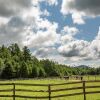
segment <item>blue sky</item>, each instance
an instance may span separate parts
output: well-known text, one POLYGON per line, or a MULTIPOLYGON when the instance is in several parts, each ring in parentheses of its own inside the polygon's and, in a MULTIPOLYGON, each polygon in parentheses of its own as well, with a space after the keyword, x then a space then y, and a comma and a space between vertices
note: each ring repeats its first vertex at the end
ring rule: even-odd
POLYGON ((97 34, 96 33, 98 32, 98 28, 100 24, 100 17, 92 18, 90 18, 86 19, 86 23, 81 25, 74 24, 71 17, 71 14, 69 14, 65 16, 62 16, 64 15, 60 12, 62 1, 63 0, 58 0, 58 5, 56 6, 54 5, 50 6, 46 3, 44 2, 43 1, 40 5, 41 10, 47 9, 47 10, 50 14, 50 16, 45 16, 45 18, 47 18, 50 22, 54 22, 53 21, 58 23, 59 25, 59 30, 58 28, 59 32, 63 27, 67 25, 71 27, 76 27, 81 30, 80 34, 77 35, 77 38, 82 39, 87 39, 85 40, 90 41, 94 39, 94 38, 97 34))
POLYGON ((33 55, 40 59, 50 59, 58 62, 64 64, 76 65, 83 64, 94 66, 99 66, 100 62, 99 57, 100 59, 100 27, 100 0, 12 0, 8 0, 5 2, 2 0, 0 2, 0 45, 5 44, 5 45, 9 45, 13 43, 18 43, 21 48, 25 45, 29 47, 33 55), (10 5, 8 9, 8 4, 10 5))

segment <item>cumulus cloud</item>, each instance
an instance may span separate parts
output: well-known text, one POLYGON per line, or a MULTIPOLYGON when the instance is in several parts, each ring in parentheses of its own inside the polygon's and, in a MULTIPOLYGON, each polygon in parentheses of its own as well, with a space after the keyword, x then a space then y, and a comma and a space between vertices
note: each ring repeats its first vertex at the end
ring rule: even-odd
POLYGON ((31 27, 33 23, 33 26, 35 26, 36 17, 38 19, 40 18, 36 16, 40 16, 38 15, 42 13, 41 12, 38 6, 38 2, 34 2, 36 1, 37 1, 39 0, 34 0, 34 1, 33 3, 32 0, 9 0, 3 1, 5 0, 0 0, 0 20, 1 18, 0 23, 0 42, 1 46, 3 44, 8 45, 16 42, 17 43, 21 46, 23 46, 28 37, 30 37, 30 35, 32 32, 32 30, 30 34, 27 32, 27 28, 25 27, 31 27), (35 14, 33 12, 34 10, 35 14), (37 8, 36 6, 37 4, 37 8), (29 11, 30 9, 30 13, 29 11), (34 6, 33 4, 34 3, 34 6))
POLYGON ((100 43, 100 27, 98 33, 98 34, 93 41, 89 42, 84 40, 78 40, 73 37, 73 41, 72 39, 70 42, 62 44, 58 49, 58 51, 60 54, 68 59, 75 61, 75 60, 79 61, 77 60, 92 60, 99 59, 100 57, 100 44, 97 43, 100 43))
POLYGON ((57 5, 58 4, 58 0, 47 0, 46 2, 50 5, 57 5))
POLYGON ((29 8, 30 8, 31 4, 31 0, 9 0, 3 1, 5 0, 0 0, 0 16, 9 17, 9 16, 16 15, 16 13, 18 13, 23 10, 29 8))
POLYGON ((75 27, 73 27, 65 26, 61 32, 63 33, 61 34, 65 34, 61 36, 61 43, 63 44, 76 40, 72 37, 79 33, 79 30, 75 27))
POLYGON ((30 33, 30 35, 31 33, 30 38, 24 43, 30 47, 35 47, 50 46, 55 45, 55 42, 56 44, 59 40, 60 36, 61 35, 57 33, 58 24, 54 22, 53 23, 48 21, 47 19, 42 19, 38 21, 37 21, 35 26, 38 26, 34 28, 36 29, 32 28, 33 29, 33 33, 30 28, 29 31, 27 29, 28 32, 26 33, 30 33))
POLYGON ((33 35, 29 41, 30 41, 30 42, 29 46, 32 47, 36 47, 47 46, 51 46, 55 44, 57 41, 58 43, 59 34, 55 33, 57 32, 52 31, 48 31, 42 32, 44 31, 39 31, 38 33, 34 34, 33 35))
POLYGON ((84 16, 93 17, 100 16, 100 0, 63 0, 61 10, 61 12, 65 15, 70 14, 68 13, 72 14, 72 18, 74 23, 80 24, 84 24, 84 19, 83 18, 84 16))
POLYGON ((100 43, 99 45, 100 41, 100 27, 99 30, 98 34, 93 41, 92 41, 90 46, 89 47, 91 53, 89 55, 91 58, 91 55, 93 59, 97 58, 98 60, 100 57, 100 43))
POLYGON ((72 35, 72 36, 76 35, 79 31, 76 27, 73 27, 65 26, 62 31, 63 33, 72 35))
POLYGON ((81 13, 74 11, 76 12, 72 13, 72 15, 73 23, 78 24, 85 24, 85 22, 83 18, 84 15, 85 17, 85 14, 80 12, 81 13))
POLYGON ((60 47, 58 48, 60 49, 58 49, 60 53, 66 57, 80 56, 82 57, 83 55, 83 57, 86 56, 87 53, 86 50, 87 52, 86 48, 88 47, 89 43, 85 41, 81 40, 75 40, 77 41, 73 41, 60 47))
POLYGON ((50 14, 46 9, 43 11, 43 15, 46 16, 50 16, 50 14))
POLYGON ((69 34, 62 36, 61 37, 61 43, 63 44, 68 43, 75 40, 72 35, 67 35, 69 34))
MULTIPOLYGON (((98 34, 93 41, 89 42, 84 40, 79 40, 75 38, 75 35, 79 33, 79 31, 76 27, 72 27, 66 26, 61 30, 60 30, 58 34, 59 23, 55 22, 52 21, 52 22, 47 19, 47 16, 50 16, 50 11, 49 13, 47 9, 42 9, 41 11, 40 4, 41 2, 46 3, 50 6, 55 6, 58 4, 58 0, 9 0, 3 1, 5 0, 0 0, 0 45, 4 44, 7 45, 17 42, 22 48, 25 45, 32 49, 33 54, 39 58, 46 58, 64 63, 67 59, 71 61, 72 59, 73 61, 80 60, 93 59, 95 60, 99 58, 100 58, 100 45, 98 44, 96 44, 100 42, 100 32, 99 30, 98 34)), ((75 24, 76 23, 81 24, 85 23, 83 17, 84 16, 88 15, 95 16, 99 16, 99 12, 97 11, 99 8, 96 9, 97 13, 92 13, 96 10, 91 10, 89 12, 90 6, 88 9, 84 9, 87 7, 82 8, 76 4, 75 1, 79 4, 87 1, 85 0, 84 1, 74 0, 63 0, 61 12, 65 15, 70 13, 72 14, 72 18, 75 24)), ((96 7, 92 8, 94 9, 96 7)))
MULTIPOLYGON (((32 48, 34 47, 45 46, 49 46, 53 45, 58 41, 59 35, 56 31, 58 27, 58 24, 54 22, 50 22, 50 21, 41 17, 41 15, 49 16, 49 12, 45 9, 44 11, 41 11, 39 4, 41 2, 45 0, 42 0, 10 0, 6 0, 6 3, 2 0, 0 2, 0 18, 4 20, 2 21, 0 21, 0 43, 3 44, 9 44, 17 42, 18 43, 22 46, 26 45, 32 48), (21 16, 20 14, 21 11, 21 16)), ((57 0, 50 0, 47 2, 51 4, 51 5, 56 4, 57 0)))
POLYGON ((8 22, 7 24, 1 24, 0 27, 0 45, 4 44, 7 45, 12 44, 10 43, 15 43, 15 42, 22 46, 24 44, 22 42, 25 40, 26 36, 27 33, 25 31, 27 30, 24 29, 25 23, 21 18, 16 16, 17 17, 12 17, 8 22))
POLYGON ((40 59, 49 59, 54 61, 57 62, 64 64, 66 63, 63 61, 66 61, 66 58, 61 55, 59 55, 59 54, 56 47, 42 47, 37 49, 33 52, 33 56, 34 55, 40 59))
POLYGON ((45 58, 49 57, 56 52, 56 48, 54 47, 42 47, 38 49, 33 52, 33 54, 39 57, 40 58, 45 58))

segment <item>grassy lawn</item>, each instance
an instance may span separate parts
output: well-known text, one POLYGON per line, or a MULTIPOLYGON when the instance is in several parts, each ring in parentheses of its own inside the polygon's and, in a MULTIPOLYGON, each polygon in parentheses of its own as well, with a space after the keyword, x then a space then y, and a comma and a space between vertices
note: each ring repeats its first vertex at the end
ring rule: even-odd
MULTIPOLYGON (((24 83, 39 84, 56 84, 69 82, 74 81, 80 81, 78 80, 73 80, 57 79, 33 79, 29 80, 20 80, 12 81, 14 80, 10 81, 0 81, 0 83, 24 83)), ((16 92, 16 95, 29 96, 48 96, 48 93, 44 92, 34 92, 36 93, 32 92, 16 92)), ((48 87, 42 86, 18 86, 20 85, 16 86, 16 89, 22 89, 37 90, 44 90, 42 91, 48 90, 48 87)), ((77 83, 79 84, 71 84, 56 86, 51 86, 51 90, 58 89, 62 89, 76 87, 80 87, 84 84, 80 83, 77 83)), ((52 92, 51 95, 52 96, 67 94, 82 92, 83 92, 83 89, 78 89, 80 90, 72 90, 60 92, 52 92)), ((80 96, 72 96, 70 97, 56 98, 50 100, 83 100, 83 95, 78 95, 80 96)), ((100 93, 98 94, 90 94, 86 95, 87 100, 100 100, 100 93)), ((100 86, 100 82, 97 83, 95 82, 91 83, 86 83, 86 86, 100 86)), ((11 89, 14 87, 10 86, 0 86, 0 90, 3 89, 11 89)), ((12 95, 12 92, 0 92, 0 95, 12 95)), ((92 91, 100 91, 100 88, 93 89, 93 88, 91 89, 86 89, 87 92, 92 91)), ((16 100, 41 100, 39 99, 24 99, 16 98, 16 100)), ((11 98, 0 98, 0 100, 14 100, 11 98)), ((91 76, 89 79, 92 80, 96 79, 93 77, 95 76, 91 76)), ((84 80, 88 80, 88 77, 86 77, 85 75, 84 80)), ((47 99, 41 99, 44 100, 49 100, 47 99)), ((97 77, 98 80, 100 77, 97 77)))

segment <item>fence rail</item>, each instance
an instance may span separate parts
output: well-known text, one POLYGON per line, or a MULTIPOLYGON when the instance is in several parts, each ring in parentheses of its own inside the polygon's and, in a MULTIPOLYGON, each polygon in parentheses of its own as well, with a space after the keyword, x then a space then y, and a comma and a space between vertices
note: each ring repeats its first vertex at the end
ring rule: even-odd
POLYGON ((65 97, 67 98, 69 96, 83 95, 84 99, 83 97, 83 100, 86 100, 86 94, 95 94, 100 93, 100 91, 86 91, 86 89, 89 89, 94 88, 92 89, 100 88, 100 85, 95 85, 97 86, 91 85, 93 86, 88 86, 85 84, 93 82, 91 83, 100 83, 100 80, 92 80, 90 81, 82 81, 70 82, 59 84, 34 84, 18 83, 0 83, 0 86, 12 86, 12 89, 0 89, 0 97, 9 97, 14 99, 12 100, 14 100, 18 98, 24 98, 39 99, 46 99, 51 100, 53 98, 65 97), (16 94, 18 92, 34 92, 41 93, 39 92, 43 93, 47 93, 49 95, 45 96, 37 96, 33 95, 31 96, 27 96, 16 94), (37 90, 27 89, 23 89, 15 88, 18 86, 36 86, 45 87, 48 89, 46 90, 37 90), (82 92, 74 93, 64 94, 52 95, 52 93, 59 92, 59 91, 62 92, 66 91, 70 91, 71 90, 77 90, 75 91, 79 90, 82 90, 82 92), (81 84, 81 86, 73 87, 62 88, 58 89, 60 88, 56 89, 52 89, 52 87, 57 86, 55 87, 59 86, 57 87, 62 87, 62 85, 71 85, 74 84, 81 84), (1 92, 12 92, 12 95, 1 95, 1 92))

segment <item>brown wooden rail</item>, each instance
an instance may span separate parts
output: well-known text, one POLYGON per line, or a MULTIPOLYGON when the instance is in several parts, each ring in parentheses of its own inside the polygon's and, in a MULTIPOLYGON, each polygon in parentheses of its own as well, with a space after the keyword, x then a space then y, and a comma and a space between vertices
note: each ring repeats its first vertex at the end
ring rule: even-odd
POLYGON ((86 100, 86 94, 95 94, 100 93, 100 91, 91 91, 87 92, 86 89, 91 88, 95 89, 96 88, 100 88, 100 85, 92 86, 94 85, 90 86, 87 86, 86 83, 100 83, 100 80, 93 80, 91 81, 82 81, 70 82, 59 84, 34 84, 18 83, 0 83, 0 86, 10 86, 13 88, 11 89, 0 89, 0 97, 9 97, 14 99, 12 100, 16 100, 18 98, 27 98, 31 99, 29 98, 34 99, 44 99, 42 100, 46 99, 51 100, 53 98, 65 97, 66 98, 69 96, 83 95, 84 96, 83 100, 86 100), (48 95, 46 96, 33 96, 35 95, 29 96, 19 95, 15 94, 18 92, 35 92, 48 93, 48 95), (39 90, 25 89, 21 89, 15 88, 18 86, 32 86, 30 87, 35 86, 42 87, 41 89, 45 87, 48 89, 46 90, 39 90), (75 93, 65 94, 51 95, 55 92, 59 92, 59 91, 63 92, 65 91, 69 91, 72 90, 77 90, 75 91, 80 90, 82 90, 82 92, 75 93), (81 84, 81 86, 73 87, 64 88, 52 89, 52 87, 58 87, 71 85, 74 84, 81 84), (1 92, 12 92, 12 95, 1 95, 1 92))

